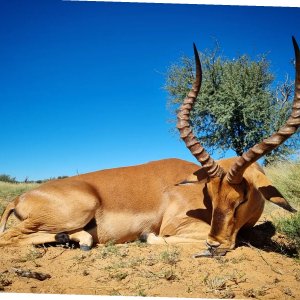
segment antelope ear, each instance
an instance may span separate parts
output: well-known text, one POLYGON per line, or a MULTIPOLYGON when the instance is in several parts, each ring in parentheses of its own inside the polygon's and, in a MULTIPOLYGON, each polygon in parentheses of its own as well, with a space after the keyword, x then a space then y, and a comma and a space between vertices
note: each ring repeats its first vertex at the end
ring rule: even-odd
POLYGON ((293 212, 297 212, 297 210, 293 208, 283 196, 277 189, 277 188, 273 186, 271 182, 267 177, 261 170, 257 170, 254 175, 253 178, 254 184, 260 193, 262 194, 265 199, 279 206, 288 211, 293 212))
POLYGON ((277 205, 290 212, 297 212, 297 210, 292 207, 288 202, 276 188, 272 185, 267 185, 269 186, 263 186, 258 188, 258 189, 264 197, 264 198, 277 205))
POLYGON ((182 181, 175 185, 197 184, 204 183, 208 183, 210 180, 210 178, 208 174, 204 169, 201 168, 195 172, 187 177, 186 179, 182 181))

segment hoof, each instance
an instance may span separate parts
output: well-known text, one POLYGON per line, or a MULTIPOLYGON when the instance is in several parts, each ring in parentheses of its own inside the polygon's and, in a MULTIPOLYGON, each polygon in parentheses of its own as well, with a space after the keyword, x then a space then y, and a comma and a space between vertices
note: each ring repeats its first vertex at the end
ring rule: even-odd
POLYGON ((144 243, 146 243, 149 235, 149 233, 142 233, 139 238, 140 241, 144 243))
POLYGON ((80 246, 80 250, 85 251, 90 251, 92 247, 87 245, 83 245, 85 244, 81 245, 80 246))

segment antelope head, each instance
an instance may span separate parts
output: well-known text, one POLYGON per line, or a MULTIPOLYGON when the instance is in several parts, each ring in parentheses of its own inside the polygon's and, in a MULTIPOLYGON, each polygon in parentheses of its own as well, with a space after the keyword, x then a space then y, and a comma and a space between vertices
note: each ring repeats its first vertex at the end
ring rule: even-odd
POLYGON ((241 156, 228 159, 224 159, 217 162, 208 154, 194 135, 190 125, 190 114, 200 89, 202 78, 201 64, 196 46, 194 44, 194 50, 196 66, 196 76, 191 90, 188 94, 180 108, 177 116, 178 120, 177 127, 180 131, 180 135, 187 147, 199 162, 202 167, 189 178, 182 183, 192 183, 205 182, 212 204, 212 210, 211 229, 206 242, 209 248, 230 249, 234 249, 237 232, 243 227, 253 226, 259 218, 263 210, 265 199, 274 203, 291 212, 295 211, 265 175, 262 168, 255 162, 260 158, 280 145, 293 134, 296 132, 300 124, 300 59, 299 48, 296 41, 293 36, 293 42, 296 60, 295 94, 292 111, 290 116, 285 125, 270 137, 257 144, 241 156))

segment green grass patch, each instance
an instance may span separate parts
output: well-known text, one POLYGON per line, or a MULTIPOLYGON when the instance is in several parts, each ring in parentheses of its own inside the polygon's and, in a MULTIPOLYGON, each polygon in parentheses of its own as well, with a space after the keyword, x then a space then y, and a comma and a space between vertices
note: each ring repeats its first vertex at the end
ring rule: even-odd
POLYGON ((0 180, 0 198, 6 200, 10 200, 10 199, 19 195, 38 186, 40 184, 30 183, 15 183, 1 182, 0 180))
POLYGON ((21 194, 38 186, 40 184, 32 183, 17 183, 1 182, 0 180, 0 215, 2 215, 4 209, 8 202, 10 201, 17 196, 21 194))
POLYGON ((176 248, 168 248, 168 249, 160 253, 160 257, 163 262, 167 264, 174 265, 176 265, 177 261, 178 263, 180 259, 180 251, 176 248))
POLYGON ((297 208, 300 208, 300 160, 295 162, 279 162, 265 168, 266 175, 269 177, 272 182, 288 201, 297 208))
POLYGON ((265 170, 267 175, 271 180, 272 182, 289 202, 292 206, 298 210, 298 212, 294 214, 290 214, 286 217, 279 218, 274 220, 275 225, 278 232, 282 233, 288 237, 295 245, 298 253, 298 258, 300 255, 300 193, 300 163, 298 160, 296 163, 286 162, 281 162, 268 167, 265 170))
POLYGON ((295 243, 298 252, 298 256, 300 256, 300 212, 297 212, 297 213, 289 217, 276 220, 276 227, 278 231, 286 235, 289 239, 295 243))

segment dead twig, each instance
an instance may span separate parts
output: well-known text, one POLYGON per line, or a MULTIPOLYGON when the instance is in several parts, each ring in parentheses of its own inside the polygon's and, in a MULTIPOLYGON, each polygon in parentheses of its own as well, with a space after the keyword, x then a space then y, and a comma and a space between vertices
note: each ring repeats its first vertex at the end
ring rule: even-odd
POLYGON ((61 255, 63 254, 61 253, 63 253, 68 249, 65 249, 63 250, 58 254, 48 259, 50 260, 54 259, 61 255))
POLYGON ((257 251, 259 255, 266 264, 270 267, 272 271, 278 274, 283 275, 283 273, 281 271, 277 270, 262 256, 261 251, 257 248, 253 247, 250 243, 246 242, 242 242, 251 248, 252 249, 253 249, 257 251))
POLYGON ((29 270, 24 270, 15 268, 11 268, 11 271, 19 276, 23 277, 32 278, 42 281, 46 279, 51 278, 51 275, 39 272, 37 272, 29 270))

